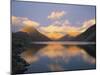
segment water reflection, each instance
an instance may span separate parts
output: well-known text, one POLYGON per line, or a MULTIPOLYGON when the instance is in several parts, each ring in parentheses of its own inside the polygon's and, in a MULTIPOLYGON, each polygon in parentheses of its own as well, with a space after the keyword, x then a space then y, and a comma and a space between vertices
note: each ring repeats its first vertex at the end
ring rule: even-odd
MULTIPOLYGON (((42 48, 40 48, 37 50, 31 47, 32 48, 27 49, 21 54, 21 58, 23 58, 26 62, 30 64, 31 65, 27 67, 28 69, 25 73, 41 72, 59 71, 70 70, 86 69, 93 69, 95 68, 96 60, 94 56, 93 57, 89 51, 88 53, 88 49, 91 49, 90 50, 92 51, 90 52, 95 51, 95 47, 95 45, 90 45, 92 46, 89 45, 80 46, 72 45, 64 45, 64 46, 60 44, 48 44, 48 45, 42 48), (94 47, 94 49, 92 48, 92 49, 90 48, 92 47, 94 47), (90 47, 89 48, 87 47, 89 46, 90 47)), ((38 44, 37 46, 39 46, 38 44)))

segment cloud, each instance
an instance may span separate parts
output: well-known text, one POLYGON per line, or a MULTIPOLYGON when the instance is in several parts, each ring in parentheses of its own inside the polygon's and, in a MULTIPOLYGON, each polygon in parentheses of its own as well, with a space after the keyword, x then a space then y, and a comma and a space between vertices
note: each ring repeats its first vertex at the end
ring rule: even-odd
POLYGON ((17 17, 13 16, 11 17, 12 25, 15 25, 20 22, 19 21, 17 18, 17 17))
POLYGON ((48 19, 55 20, 59 19, 65 15, 65 11, 55 11, 51 12, 51 13, 48 17, 48 19))
POLYGON ((30 30, 32 30, 32 28, 38 27, 40 24, 37 22, 30 19, 26 17, 22 17, 12 16, 11 18, 12 26, 15 26, 16 29, 18 27, 17 31, 26 31, 26 32, 30 30))
POLYGON ((24 27, 20 29, 20 31, 27 32, 28 33, 33 32, 37 29, 34 28, 37 28, 40 24, 39 23, 28 19, 28 20, 23 21, 24 27))
POLYGON ((44 27, 40 27, 40 29, 41 33, 42 33, 48 37, 49 38, 55 40, 59 39, 66 35, 68 35, 74 37, 80 34, 79 28, 71 26, 69 22, 70 21, 65 20, 64 22, 58 22, 44 27))
POLYGON ((96 24, 95 19, 92 19, 88 20, 84 22, 83 23, 80 27, 76 27, 69 25, 70 26, 66 26, 67 34, 70 36, 75 37, 86 31, 87 29, 96 24))
POLYGON ((89 20, 84 22, 82 27, 84 28, 88 28, 95 24, 96 24, 96 20, 95 19, 91 19, 89 20))
MULTIPOLYGON (((70 36, 71 37, 75 37, 86 31, 88 28, 95 24, 95 19, 94 18, 86 21, 84 22, 83 23, 80 27, 75 27, 74 25, 70 25, 72 24, 67 20, 54 20, 54 22, 49 25, 45 26, 41 26, 41 24, 26 17, 22 17, 12 16, 11 20, 12 18, 12 26, 16 26, 17 27, 13 27, 17 29, 17 31, 30 32, 34 32, 35 28, 39 30, 39 32, 51 39, 53 40, 57 40, 65 36, 66 35, 70 36), (17 28, 18 26, 18 30, 17 28)), ((58 12, 52 12, 51 15, 55 13, 60 14, 60 18, 61 17, 61 13, 65 14, 64 13, 64 11, 60 12, 62 11, 58 12)), ((57 15, 56 17, 58 17, 57 15)))
POLYGON ((84 24, 78 29, 80 32, 80 34, 86 31, 87 29, 96 24, 96 20, 94 18, 89 20, 88 20, 82 23, 84 24))
POLYGON ((25 26, 20 29, 18 30, 20 31, 30 33, 35 31, 35 28, 31 26, 25 26))
POLYGON ((86 31, 88 28, 95 24, 95 19, 90 19, 90 20, 83 22, 83 23, 80 27, 76 27, 70 24, 71 23, 67 20, 63 21, 56 21, 51 24, 47 26, 43 26, 38 29, 42 32, 40 33, 42 33, 49 38, 55 40, 59 39, 66 35, 73 37, 75 37, 86 31))
POLYGON ((35 27, 39 26, 39 23, 28 19, 28 20, 23 21, 23 24, 31 27, 35 27))
POLYGON ((67 23, 65 24, 68 25, 68 22, 66 21, 63 23, 62 23, 58 21, 57 21, 53 23, 52 24, 47 26, 41 27, 39 29, 41 32, 42 33, 49 38, 54 40, 59 39, 65 35, 66 35, 66 26, 63 24, 67 23))
POLYGON ((22 55, 20 55, 22 59, 24 59, 26 62, 30 64, 38 61, 40 59, 35 55, 34 55, 32 50, 27 50, 24 52, 20 54, 22 55))
POLYGON ((25 17, 21 17, 13 16, 11 18, 12 25, 17 25, 15 26, 19 25, 23 25, 23 21, 27 20, 29 19, 25 17))
POLYGON ((63 29, 65 29, 63 25, 63 27, 50 25, 46 27, 41 27, 40 29, 41 33, 48 37, 49 38, 55 40, 59 39, 64 36, 66 35, 66 31, 63 29))

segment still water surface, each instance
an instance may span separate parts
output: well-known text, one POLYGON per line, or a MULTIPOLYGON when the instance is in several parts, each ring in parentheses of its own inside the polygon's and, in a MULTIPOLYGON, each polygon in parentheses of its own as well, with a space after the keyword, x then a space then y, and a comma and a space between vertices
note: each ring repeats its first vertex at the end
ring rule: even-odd
POLYGON ((83 44, 79 45, 80 44, 76 45, 74 44, 70 45, 72 44, 69 45, 57 43, 50 43, 48 44, 33 44, 29 47, 22 53, 21 53, 20 57, 26 61, 26 62, 30 64, 30 65, 26 67, 27 69, 28 70, 24 72, 27 73, 42 72, 62 71, 77 70, 91 69, 95 69, 96 68, 96 64, 95 53, 96 52, 95 48, 95 44, 88 44, 84 45, 86 44, 82 45, 83 44))

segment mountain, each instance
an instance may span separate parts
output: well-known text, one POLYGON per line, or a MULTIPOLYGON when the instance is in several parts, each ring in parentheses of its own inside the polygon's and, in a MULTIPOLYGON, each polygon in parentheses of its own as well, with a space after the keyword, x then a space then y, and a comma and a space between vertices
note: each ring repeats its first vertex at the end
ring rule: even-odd
MULTIPOLYGON (((39 31, 34 28, 34 29, 31 30, 29 29, 26 30, 26 29, 18 32, 12 33, 12 39, 20 40, 21 41, 25 41, 23 42, 27 41, 25 42, 34 41, 54 41, 50 39, 43 34, 39 32, 39 31)), ((96 25, 93 25, 93 26, 87 29, 86 31, 75 37, 71 37, 67 35, 66 35, 62 38, 56 41, 94 41, 95 43, 96 39, 96 25)))
POLYGON ((56 41, 70 41, 74 38, 69 36, 70 35, 65 35, 65 36, 58 40, 56 41))
POLYGON ((83 33, 82 33, 79 35, 75 37, 71 37, 67 35, 60 39, 58 40, 61 41, 94 41, 95 43, 96 39, 96 25, 93 25, 93 26, 89 28, 83 33))
POLYGON ((74 40, 81 41, 91 41, 95 42, 96 40, 96 25, 93 25, 93 26, 89 28, 83 33, 74 38, 74 40))
POLYGON ((39 32, 39 31, 35 29, 34 32, 29 33, 30 38, 31 36, 32 41, 50 41, 50 39, 44 35, 39 32))
POLYGON ((51 40, 39 32, 35 29, 34 29, 32 33, 32 31, 30 32, 21 31, 13 33, 12 34, 12 39, 14 39, 22 41, 28 41, 26 42, 31 41, 47 41, 51 40))

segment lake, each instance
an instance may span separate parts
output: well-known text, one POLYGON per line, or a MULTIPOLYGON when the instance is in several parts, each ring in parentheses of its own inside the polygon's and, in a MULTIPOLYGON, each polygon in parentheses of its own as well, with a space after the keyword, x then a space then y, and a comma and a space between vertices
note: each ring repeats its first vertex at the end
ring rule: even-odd
POLYGON ((91 42, 93 43, 84 42, 86 43, 83 42, 79 43, 75 43, 71 42, 70 44, 57 42, 48 42, 50 43, 45 42, 43 43, 39 42, 35 42, 32 44, 27 48, 20 54, 20 57, 24 60, 30 65, 25 67, 28 69, 24 72, 27 73, 34 73, 45 72, 64 71, 79 70, 95 69, 96 67, 96 47, 95 43, 91 42))

